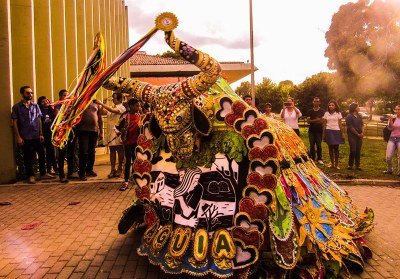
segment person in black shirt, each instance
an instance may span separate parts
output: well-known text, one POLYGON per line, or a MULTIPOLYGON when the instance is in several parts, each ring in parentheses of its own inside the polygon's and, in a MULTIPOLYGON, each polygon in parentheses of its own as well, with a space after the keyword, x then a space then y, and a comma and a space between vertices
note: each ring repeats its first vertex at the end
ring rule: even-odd
POLYGON ((307 112, 307 121, 309 124, 309 128, 308 132, 310 145, 310 155, 313 160, 317 159, 317 162, 323 166, 322 153, 322 141, 323 127, 322 127, 325 110, 320 107, 320 97, 314 97, 313 102, 313 108, 307 112), (315 146, 317 151, 317 154, 315 154, 315 146))
POLYGON ((44 145, 46 157, 46 163, 47 173, 52 174, 58 173, 58 167, 56 161, 55 150, 51 140, 52 138, 51 126, 54 120, 55 116, 54 112, 51 106, 50 107, 50 102, 48 98, 44 96, 38 97, 38 104, 40 108, 42 114, 41 118, 42 122, 42 128, 44 139, 43 145, 44 145), (55 171, 52 173, 52 168, 55 171))

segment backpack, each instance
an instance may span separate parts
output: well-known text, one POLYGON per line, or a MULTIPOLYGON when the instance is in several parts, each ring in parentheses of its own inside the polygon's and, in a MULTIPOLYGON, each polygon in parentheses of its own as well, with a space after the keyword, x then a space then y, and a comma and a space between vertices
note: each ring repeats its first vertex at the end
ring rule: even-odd
MULTIPOLYGON (((386 125, 383 129, 383 139, 387 142, 389 141, 391 134, 392 130, 391 132, 388 128, 388 125, 386 125)), ((396 119, 395 117, 393 120, 393 124, 396 119)))

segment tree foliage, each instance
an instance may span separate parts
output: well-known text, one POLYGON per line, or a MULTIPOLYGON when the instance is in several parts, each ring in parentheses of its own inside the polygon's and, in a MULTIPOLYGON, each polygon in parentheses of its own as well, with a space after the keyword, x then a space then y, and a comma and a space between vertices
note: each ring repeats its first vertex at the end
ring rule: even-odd
POLYGON ((344 94, 359 99, 378 96, 391 100, 399 97, 400 77, 400 6, 398 0, 376 0, 371 3, 366 0, 360 0, 355 3, 349 3, 340 7, 339 11, 332 17, 330 29, 326 34, 326 38, 328 45, 324 55, 328 58, 328 68, 337 71, 338 76, 335 87, 344 94))
POLYGON ((282 104, 289 94, 287 92, 281 91, 282 87, 278 86, 269 79, 264 77, 262 83, 256 85, 255 90, 255 94, 259 102, 258 109, 264 113, 265 103, 271 103, 272 107, 272 112, 278 113, 282 107, 282 104))
POLYGON ((245 95, 250 94, 251 90, 251 83, 247 81, 243 82, 241 82, 239 86, 235 89, 235 93, 241 97, 243 98, 245 95))
POLYGON ((297 86, 295 92, 296 92, 295 97, 297 101, 297 106, 302 112, 304 116, 308 110, 312 108, 312 102, 314 97, 319 97, 321 102, 321 107, 325 109, 330 99, 335 99, 337 98, 334 93, 333 83, 334 79, 334 74, 330 73, 322 72, 311 77, 306 79, 303 83, 297 86))
POLYGON ((171 58, 179 60, 184 60, 180 55, 172 51, 169 50, 165 52, 160 55, 158 53, 157 56, 158 56, 166 58, 171 58))

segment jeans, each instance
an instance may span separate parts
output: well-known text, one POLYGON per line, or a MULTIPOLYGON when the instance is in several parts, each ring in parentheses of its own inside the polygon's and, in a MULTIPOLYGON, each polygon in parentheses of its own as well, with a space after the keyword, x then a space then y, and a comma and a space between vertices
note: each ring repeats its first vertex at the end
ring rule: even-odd
POLYGON ((135 144, 131 145, 124 145, 125 157, 125 164, 124 177, 124 181, 127 182, 129 181, 131 164, 135 160, 136 156, 135 149, 137 145, 138 144, 135 144))
POLYGON ((85 176, 85 172, 88 173, 92 172, 95 161, 95 151, 97 143, 98 137, 98 132, 88 131, 78 131, 77 134, 78 138, 79 152, 79 168, 78 172, 79 176, 85 176))
POLYGON ((23 150, 24 160, 24 164, 25 168, 26 176, 29 177, 34 175, 33 164, 34 159, 37 152, 39 164, 40 175, 42 175, 46 174, 45 161, 45 153, 43 147, 43 146, 39 139, 25 140, 24 138, 24 145, 22 146, 23 150))
POLYGON ((65 177, 64 167, 64 163, 66 156, 67 158, 67 171, 68 175, 72 175, 74 171, 75 150, 76 142, 76 137, 71 136, 70 134, 67 145, 62 149, 58 148, 58 163, 59 175, 60 179, 65 177))
POLYGON ((54 172, 58 170, 58 167, 56 163, 55 152, 54 146, 53 145, 51 141, 51 135, 46 135, 44 138, 44 145, 46 153, 46 167, 48 172, 50 172, 53 167, 54 172))
POLYGON ((350 148, 350 151, 348 164, 351 168, 355 163, 356 168, 359 168, 360 166, 360 161, 362 142, 362 138, 361 138, 356 135, 352 133, 348 133, 348 140, 350 148))
POLYGON ((311 158, 315 161, 316 156, 315 151, 315 147, 316 145, 317 156, 317 160, 322 160, 322 145, 321 147, 322 139, 322 132, 311 132, 309 131, 308 133, 310 145, 310 154, 311 158))
POLYGON ((393 171, 393 157, 397 147, 398 165, 397 170, 397 174, 400 174, 400 137, 390 137, 390 138, 387 144, 386 153, 387 170, 391 172, 393 171))

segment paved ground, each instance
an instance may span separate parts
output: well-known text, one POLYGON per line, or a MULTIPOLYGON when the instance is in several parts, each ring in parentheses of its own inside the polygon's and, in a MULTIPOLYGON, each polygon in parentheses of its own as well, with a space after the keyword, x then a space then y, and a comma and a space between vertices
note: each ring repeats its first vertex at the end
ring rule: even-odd
MULTIPOLYGON (((133 193, 131 189, 124 192, 119 192, 120 180, 107 180, 106 175, 110 169, 99 160, 95 170, 100 174, 96 179, 92 178, 86 182, 74 182, 67 184, 60 184, 55 180, 49 183, 39 183, 35 185, 20 184, 0 186, 0 202, 11 202, 9 206, 0 206, 0 278, 166 278, 178 278, 178 276, 166 275, 161 272, 158 267, 151 266, 145 258, 137 256, 135 248, 139 246, 139 239, 132 234, 118 235, 117 224, 122 212, 129 204, 133 193), (39 225, 29 230, 21 229, 28 224, 39 225)), ((400 233, 400 221, 398 203, 400 196, 400 188, 387 186, 350 185, 342 187, 349 192, 355 203, 361 211, 367 206, 374 208, 376 216, 376 228, 366 238, 374 256, 367 264, 364 272, 358 276, 353 274, 355 278, 400 278, 400 233)))

